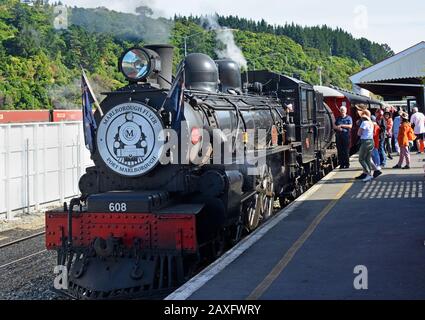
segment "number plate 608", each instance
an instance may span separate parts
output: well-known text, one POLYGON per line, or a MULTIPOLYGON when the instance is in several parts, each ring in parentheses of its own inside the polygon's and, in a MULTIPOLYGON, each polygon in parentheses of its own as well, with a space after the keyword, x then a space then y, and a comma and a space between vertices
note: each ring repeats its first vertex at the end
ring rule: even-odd
POLYGON ((127 204, 125 203, 109 203, 109 211, 112 212, 126 212, 127 210, 127 204))

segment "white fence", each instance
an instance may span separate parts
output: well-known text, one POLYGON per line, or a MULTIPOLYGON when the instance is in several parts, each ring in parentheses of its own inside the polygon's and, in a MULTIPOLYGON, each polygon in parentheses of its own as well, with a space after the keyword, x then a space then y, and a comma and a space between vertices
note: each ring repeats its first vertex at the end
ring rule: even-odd
POLYGON ((37 123, 0 125, 0 218, 12 219, 15 211, 20 210, 29 211, 33 209, 39 210, 40 205, 57 201, 63 203, 66 198, 78 195, 78 180, 85 171, 86 167, 92 165, 89 152, 84 145, 83 129, 82 122, 62 122, 60 123, 37 123))

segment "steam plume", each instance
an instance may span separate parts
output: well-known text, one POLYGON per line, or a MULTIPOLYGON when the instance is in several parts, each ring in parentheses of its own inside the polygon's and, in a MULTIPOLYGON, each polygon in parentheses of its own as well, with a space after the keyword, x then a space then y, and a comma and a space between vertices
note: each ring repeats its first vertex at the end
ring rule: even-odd
POLYGON ((247 62, 240 48, 236 45, 233 33, 234 32, 226 27, 220 26, 217 19, 217 14, 213 15, 210 15, 203 17, 203 24, 209 29, 216 31, 216 39, 220 45, 221 48, 216 48, 215 52, 220 59, 226 58, 231 59, 238 63, 242 69, 247 69, 247 62))

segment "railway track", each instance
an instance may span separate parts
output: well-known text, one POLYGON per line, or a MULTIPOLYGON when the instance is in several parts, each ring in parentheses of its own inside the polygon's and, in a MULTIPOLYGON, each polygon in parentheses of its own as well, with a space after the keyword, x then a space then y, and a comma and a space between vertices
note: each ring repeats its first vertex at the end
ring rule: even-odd
POLYGON ((0 249, 2 249, 25 241, 28 240, 32 239, 36 237, 41 236, 45 234, 45 231, 41 231, 43 232, 39 232, 26 237, 25 237, 0 245, 0 249))
POLYGON ((58 299, 57 295, 52 290, 53 280, 51 274, 56 264, 56 260, 55 256, 46 250, 44 244, 44 229, 32 230, 31 231, 23 229, 18 226, 17 228, 5 231, 1 233, 3 240, 0 245, 0 300, 29 300, 48 299, 46 300, 58 299))
POLYGON ((51 300, 62 299, 56 295, 52 290, 53 282, 52 271, 56 265, 56 256, 45 249, 44 242, 44 231, 40 230, 32 231, 32 234, 22 234, 18 229, 7 232, 9 239, 4 240, 0 246, 0 300, 51 300))
POLYGON ((45 248, 44 250, 42 250, 32 254, 24 256, 24 257, 17 259, 2 265, 0 265, 0 269, 5 268, 16 263, 26 260, 33 257, 41 254, 47 251, 45 248))
MULTIPOLYGON (((13 258, 8 261, 0 261, 0 269, 2 269, 41 254, 47 251, 46 249, 38 250, 34 252, 31 250, 31 246, 27 247, 23 247, 22 244, 26 242, 36 238, 41 237, 45 234, 45 231, 42 231, 23 237, 17 239, 0 245, 0 249, 3 257, 9 255, 13 258), (12 247, 15 246, 20 246, 19 250, 14 250, 12 247), (15 255, 18 254, 18 256, 15 255)), ((38 244, 32 244, 33 247, 37 248, 38 244)))

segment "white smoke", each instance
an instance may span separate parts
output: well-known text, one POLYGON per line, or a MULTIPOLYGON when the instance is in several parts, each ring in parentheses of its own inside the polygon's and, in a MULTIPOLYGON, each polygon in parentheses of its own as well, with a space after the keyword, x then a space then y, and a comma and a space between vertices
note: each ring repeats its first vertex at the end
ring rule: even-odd
MULTIPOLYGON (((69 84, 65 85, 52 85, 47 88, 49 95, 50 100, 55 110, 56 109, 81 109, 81 77, 76 77, 71 80, 69 84)), ((100 93, 104 92, 108 92, 114 89, 113 87, 98 75, 89 75, 88 78, 94 93, 98 100, 100 102, 104 96, 100 93)), ((1 94, 0 96, 0 106, 1 104, 1 94)))
MULTIPOLYGON (((174 20, 171 18, 166 18, 165 13, 158 5, 156 0, 137 0, 133 1, 110 0, 107 5, 107 9, 105 6, 98 6, 88 11, 79 9, 80 7, 69 8, 70 14, 69 24, 81 26, 90 32, 105 33, 110 34, 120 39, 133 42, 143 39, 145 44, 162 43, 169 43, 174 25, 174 20), (105 14, 108 19, 113 19, 112 23, 102 23, 105 14), (111 10, 117 11, 126 14, 112 14, 111 10)), ((97 4, 104 4, 105 0, 96 0, 91 3, 82 6, 91 8, 97 4)))
POLYGON ((80 78, 75 78, 67 85, 53 85, 48 87, 49 97, 54 108, 55 109, 77 109, 81 107, 81 102, 80 104, 81 96, 81 82, 80 78))
POLYGON ((161 9, 156 0, 137 0, 125 1, 119 0, 120 4, 130 12, 132 8, 134 13, 139 15, 141 24, 144 30, 142 36, 146 44, 153 44, 164 43, 166 44, 170 42, 171 34, 174 27, 174 20, 167 18, 165 12, 161 9))
POLYGON ((238 63, 241 68, 247 70, 247 61, 244 56, 240 48, 236 45, 233 33, 233 30, 229 29, 230 28, 220 26, 217 20, 217 15, 208 15, 203 17, 203 24, 209 29, 215 31, 216 35, 216 39, 222 46, 222 48, 216 48, 215 52, 220 59, 231 59, 238 63))
POLYGON ((140 0, 136 2, 138 6, 135 9, 135 13, 139 15, 142 24, 144 28, 143 39, 148 44, 169 43, 170 41, 172 30, 174 27, 174 20, 165 18, 165 13, 156 5, 156 1, 152 0, 140 0), (147 21, 146 18, 151 18, 147 21))

